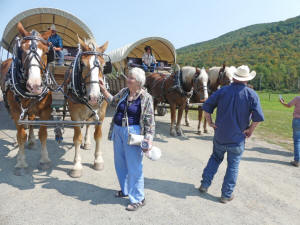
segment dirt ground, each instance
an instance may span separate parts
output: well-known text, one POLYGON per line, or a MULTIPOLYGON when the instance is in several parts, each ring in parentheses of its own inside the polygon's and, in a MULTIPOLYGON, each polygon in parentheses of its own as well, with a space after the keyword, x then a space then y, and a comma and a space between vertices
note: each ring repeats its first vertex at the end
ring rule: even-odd
POLYGON ((169 137, 169 115, 157 118, 155 145, 161 148, 163 156, 159 161, 154 162, 144 158, 144 165, 146 206, 136 212, 129 212, 125 210, 128 200, 115 198, 114 193, 119 187, 114 168, 112 143, 106 139, 111 118, 111 110, 104 122, 102 147, 105 164, 105 169, 99 173, 90 167, 93 162, 93 150, 81 150, 84 165, 82 178, 74 179, 68 176, 67 172, 71 168, 74 155, 72 143, 73 130, 65 129, 63 144, 59 145, 55 142, 53 129, 49 129, 48 147, 49 155, 53 166, 51 170, 42 172, 37 169, 40 146, 39 142, 34 150, 26 150, 27 161, 30 166, 30 172, 24 176, 18 177, 13 174, 17 151, 15 127, 1 101, 0 108, 0 225, 40 225, 115 224, 194 224, 217 225, 221 224, 256 225, 269 225, 273 224, 292 225, 300 224, 300 168, 294 168, 288 164, 292 158, 292 153, 278 146, 266 143, 255 137, 248 139, 240 167, 238 182, 234 193, 236 198, 228 204, 219 203, 222 182, 226 168, 226 160, 221 166, 207 194, 200 194, 197 189, 200 184, 202 172, 212 151, 212 142, 213 132, 200 136, 196 134, 196 121, 191 121, 191 127, 183 127, 186 137, 169 137))

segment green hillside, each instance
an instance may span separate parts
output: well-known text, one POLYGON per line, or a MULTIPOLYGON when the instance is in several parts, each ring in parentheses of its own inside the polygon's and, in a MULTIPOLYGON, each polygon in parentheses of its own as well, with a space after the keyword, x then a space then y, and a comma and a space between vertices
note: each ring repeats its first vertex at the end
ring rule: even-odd
POLYGON ((178 63, 181 65, 187 65, 211 67, 211 66, 220 65, 225 61, 227 65, 236 65, 247 64, 252 69, 256 70, 257 76, 252 82, 256 89, 271 89, 275 90, 284 89, 294 90, 298 88, 298 80, 300 76, 300 16, 285 21, 263 24, 252 25, 223 35, 212 40, 191 45, 181 48, 177 50, 178 56, 178 63))

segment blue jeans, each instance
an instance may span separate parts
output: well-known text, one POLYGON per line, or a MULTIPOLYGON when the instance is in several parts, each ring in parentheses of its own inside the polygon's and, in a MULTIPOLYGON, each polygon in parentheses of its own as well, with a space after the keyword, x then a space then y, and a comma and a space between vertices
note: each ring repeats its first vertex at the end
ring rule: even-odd
POLYGON ((211 184, 212 180, 224 158, 224 155, 227 151, 227 168, 222 187, 222 197, 229 198, 232 196, 232 193, 236 184, 238 173, 239 164, 243 153, 245 144, 243 142, 240 146, 232 147, 228 146, 219 144, 214 140, 213 147, 213 152, 204 171, 203 171, 201 184, 204 188, 208 188, 211 184))
POLYGON ((292 125, 293 129, 293 133, 294 147, 294 161, 295 161, 299 162, 300 154, 300 119, 298 118, 294 118, 293 121, 292 125))
POLYGON ((64 61, 64 55, 62 50, 57 50, 59 51, 55 51, 56 56, 58 60, 58 65, 63 65, 64 61))
MULTIPOLYGON (((130 203, 134 203, 141 202, 144 198, 144 183, 143 166, 142 162, 143 158, 143 153, 140 146, 129 145, 127 144, 128 136, 128 131, 127 127, 123 127, 116 125, 114 125, 112 137, 114 150, 114 158, 115 168, 120 186, 123 193, 129 196, 130 203)), ((130 132, 136 134, 140 134, 141 130, 140 125, 134 125, 129 127, 130 132)))
MULTIPOLYGON (((148 72, 149 70, 149 66, 144 63, 142 63, 143 68, 145 72, 148 72)), ((152 63, 150 66, 150 72, 154 72, 155 68, 156 68, 156 64, 152 63)))

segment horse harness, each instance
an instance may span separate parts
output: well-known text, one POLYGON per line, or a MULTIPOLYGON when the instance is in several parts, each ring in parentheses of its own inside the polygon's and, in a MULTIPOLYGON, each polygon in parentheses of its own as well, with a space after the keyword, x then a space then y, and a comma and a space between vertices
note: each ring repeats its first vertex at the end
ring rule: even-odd
MULTIPOLYGON (((67 85, 67 97, 65 95, 65 105, 66 103, 66 98, 68 98, 75 103, 83 104, 89 108, 91 112, 89 119, 94 116, 96 120, 100 120, 96 110, 92 109, 94 108, 87 102, 89 101, 86 95, 87 85, 94 84, 99 84, 100 80, 94 81, 86 81, 91 75, 92 71, 97 68, 103 73, 104 68, 99 61, 98 56, 102 56, 106 54, 95 51, 83 51, 79 48, 73 64, 71 64, 68 71, 66 72, 64 82, 68 80, 70 81, 67 85), (83 79, 82 75, 84 65, 81 60, 83 55, 91 55, 95 56, 94 62, 92 67, 83 79)), ((97 101, 100 106, 104 100, 102 92, 100 97, 97 101)), ((103 75, 105 86, 107 84, 103 75)))
MULTIPOLYGON (((188 99, 192 97, 192 96, 197 90, 201 90, 197 85, 197 89, 195 91, 194 85, 197 78, 199 77, 200 73, 196 68, 196 72, 192 80, 192 89, 189 91, 184 90, 183 83, 182 70, 179 71, 179 75, 175 73, 173 79, 174 83, 175 84, 166 91, 165 90, 165 83, 167 79, 171 78, 171 76, 167 77, 164 77, 160 88, 161 88, 161 93, 162 93, 161 97, 164 99, 161 99, 165 102, 167 102, 166 95, 171 92, 174 91, 178 92, 182 97, 187 97, 188 99)), ((159 84, 160 80, 158 80, 152 85, 151 90, 159 84)))
POLYGON ((49 71, 47 66, 40 56, 37 51, 37 41, 40 41, 44 43, 48 42, 42 38, 38 36, 38 32, 32 30, 31 36, 27 36, 22 38, 17 37, 13 50, 12 61, 6 77, 5 84, 3 92, 3 98, 7 109, 9 112, 9 108, 6 95, 8 90, 12 91, 16 100, 20 105, 22 111, 19 119, 24 119, 25 116, 29 109, 44 98, 48 93, 50 89, 48 88, 52 85, 52 80, 49 75, 49 71), (26 83, 28 79, 28 72, 31 67, 39 67, 42 72, 42 89, 41 93, 36 95, 28 92, 26 88, 26 83), (22 59, 24 52, 21 46, 22 40, 27 40, 31 41, 28 54, 25 51, 25 57, 23 63, 22 59), (20 98, 32 100, 27 107, 23 107, 20 98), (33 65, 31 62, 34 57, 38 63, 33 65))
POLYGON ((226 73, 225 68, 226 67, 225 64, 221 67, 223 68, 220 68, 218 75, 217 83, 223 84, 226 77, 226 73))

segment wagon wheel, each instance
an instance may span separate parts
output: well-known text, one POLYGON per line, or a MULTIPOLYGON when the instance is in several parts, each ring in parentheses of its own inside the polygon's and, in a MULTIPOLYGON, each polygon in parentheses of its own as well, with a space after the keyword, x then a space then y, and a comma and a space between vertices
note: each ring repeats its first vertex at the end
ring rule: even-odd
POLYGON ((167 112, 167 110, 168 109, 164 108, 164 106, 158 106, 157 109, 158 116, 165 116, 167 112))

